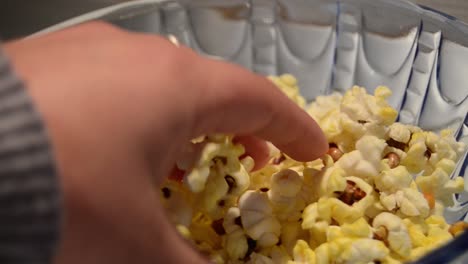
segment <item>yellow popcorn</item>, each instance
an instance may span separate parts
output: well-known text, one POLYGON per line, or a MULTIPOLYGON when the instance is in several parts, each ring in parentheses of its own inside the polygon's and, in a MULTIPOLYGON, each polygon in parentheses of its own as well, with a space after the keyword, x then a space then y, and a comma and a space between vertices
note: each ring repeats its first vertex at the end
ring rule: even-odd
POLYGON ((428 203, 423 194, 416 190, 411 188, 404 188, 391 194, 383 192, 380 195, 380 201, 384 208, 390 211, 396 211, 406 216, 420 216, 425 217, 429 214, 430 208, 428 203))
POLYGON ((161 199, 162 203, 168 214, 169 219, 173 222, 185 226, 190 226, 194 212, 194 206, 192 203, 190 193, 178 183, 171 181, 167 181, 164 186, 161 190, 161 199))
POLYGON ((414 248, 425 247, 429 246, 430 245, 430 241, 427 237, 426 235, 427 231, 425 232, 424 228, 420 226, 422 225, 415 224, 410 221, 407 223, 408 222, 404 222, 408 229, 408 233, 411 239, 412 244, 414 248))
POLYGON ((344 237, 345 235, 343 232, 341 227, 339 226, 331 225, 330 227, 329 225, 326 231, 326 239, 327 241, 331 241, 337 239, 341 237, 344 237))
MULTIPOLYGON (((398 113, 384 100, 384 96, 380 97, 376 97, 368 94, 364 88, 355 86, 347 91, 343 97, 341 108, 342 111, 356 121, 376 122, 380 124, 387 125, 395 121, 398 113)), ((378 94, 387 96, 391 91, 385 87, 378 88, 378 94)))
POLYGON ((265 167, 257 171, 251 173, 250 176, 250 188, 248 189, 253 189, 270 188, 270 181, 271 175, 279 171, 280 169, 277 165, 267 164, 265 167))
POLYGON ((376 240, 368 238, 360 238, 354 240, 351 244, 344 247, 342 252, 339 257, 335 258, 337 263, 342 263, 357 264, 361 263, 364 264, 371 263, 377 261, 381 261, 387 258, 389 251, 383 242, 376 240))
POLYGON ((309 236, 309 234, 306 230, 302 229, 300 221, 290 221, 286 222, 282 222, 281 233, 281 235, 280 240, 282 245, 287 252, 287 253, 292 254, 292 251, 296 243, 299 239, 308 240, 309 236))
POLYGON ((217 249, 218 249, 221 244, 222 240, 215 232, 209 224, 198 222, 193 222, 190 227, 191 235, 191 240, 196 241, 200 242, 195 244, 198 247, 203 248, 203 250, 206 255, 210 255, 212 253, 217 249))
POLYGON ((408 231, 402 220, 399 217, 387 212, 383 212, 374 218, 372 226, 377 230, 382 230, 381 227, 383 228, 385 234, 379 234, 382 238, 388 241, 389 247, 396 253, 402 257, 408 257, 411 253, 412 246, 408 231))
POLYGON ((160 198, 178 232, 212 263, 239 264, 243 263, 288 264, 374 263, 393 264, 416 260, 452 239, 466 225, 450 226, 443 217, 444 209, 454 203, 454 194, 464 191, 463 177, 453 177, 452 173, 457 166, 457 160, 465 154, 465 144, 456 141, 453 130, 443 130, 439 134, 422 130, 418 127, 394 122, 398 114, 386 101, 392 91, 384 86, 377 87, 373 96, 362 87, 355 86, 344 94, 337 93, 319 97, 307 106, 293 76, 287 74, 269 78, 285 94, 314 118, 325 133, 330 145, 330 152, 315 161, 300 162, 293 159, 268 142, 270 160, 264 167, 254 172, 255 161, 244 153, 244 146, 233 143, 233 135, 205 135, 187 143, 176 166, 185 172, 184 178, 167 180, 160 188, 160 198))
POLYGON ((382 192, 393 193, 401 189, 409 187, 413 180, 413 177, 404 166, 399 166, 389 170, 385 170, 380 173, 380 175, 376 176, 374 180, 375 185, 378 190, 382 192))
POLYGON ((343 191, 346 187, 345 171, 340 168, 335 166, 332 168, 326 165, 322 170, 318 170, 309 168, 304 170, 303 174, 304 182, 304 187, 302 191, 302 195, 310 199, 305 198, 304 200, 308 202, 316 202, 321 197, 332 197, 335 192, 339 192, 343 191))
POLYGON ((431 175, 426 176, 422 175, 417 177, 415 181, 420 189, 424 193, 429 193, 433 195, 437 200, 441 202, 446 206, 453 206, 453 199, 452 195, 459 192, 463 191, 464 185, 464 181, 462 177, 458 177, 452 180, 449 177, 449 176, 443 168, 436 168, 431 175))
POLYGON ((276 217, 273 214, 273 210, 266 194, 253 191, 247 191, 239 198, 239 206, 243 228, 252 239, 257 240, 258 244, 264 247, 272 246, 276 244, 280 235, 280 224, 276 217))
POLYGON ((341 230, 344 235, 348 237, 366 238, 370 238, 374 235, 373 234, 371 227, 368 223, 364 218, 359 218, 359 219, 352 223, 346 223, 341 226, 341 230))
MULTIPOLYGON (((374 196, 372 195, 373 189, 370 185, 363 180, 356 177, 351 176, 346 178, 349 186, 352 184, 356 187, 360 189, 363 196, 358 200, 347 201, 343 201, 337 198, 323 198, 319 200, 318 205, 318 211, 320 215, 323 219, 330 219, 332 218, 340 224, 348 223, 353 222, 362 217, 363 217, 368 207, 374 203, 374 196), (347 202, 352 202, 352 204, 347 204, 347 202)), ((343 192, 346 193, 346 190, 343 192)))
POLYGON ((315 264, 316 262, 316 257, 315 253, 304 240, 298 240, 293 250, 293 257, 294 261, 288 261, 288 264, 315 264))
POLYGON ((214 254, 209 256, 209 261, 210 259, 211 263, 218 264, 223 264, 225 263, 224 259, 221 255, 214 253, 214 254))
POLYGON ((318 96, 315 101, 310 104, 307 111, 315 120, 325 121, 332 118, 329 117, 333 117, 339 113, 340 107, 341 102, 343 97, 340 93, 334 93, 327 96, 318 96))
POLYGON ((405 166, 412 173, 418 173, 422 171, 424 167, 427 162, 426 151, 427 151, 427 147, 425 143, 425 136, 423 132, 418 132, 413 134, 409 143, 409 148, 406 157, 402 159, 401 164, 405 166))
POLYGON ((304 98, 300 95, 300 91, 297 85, 297 81, 295 77, 289 74, 284 74, 278 77, 272 76, 268 77, 273 83, 277 85, 280 89, 282 91, 293 101, 298 105, 301 107, 304 107, 306 102, 304 98))
POLYGON ((384 86, 379 86, 375 89, 374 94, 374 96, 381 100, 390 97, 392 94, 391 90, 388 87, 384 86))
POLYGON ((273 246, 270 252, 270 256, 274 263, 288 263, 291 259, 290 255, 286 252, 286 249, 282 246, 273 246))
POLYGON ((374 202, 367 208, 365 212, 365 216, 371 219, 375 218, 375 216, 376 216, 382 212, 387 210, 380 201, 379 199, 380 195, 378 193, 374 192, 373 194, 374 198, 373 197, 374 202))
POLYGON ((199 209, 204 212, 206 212, 216 218, 221 217, 222 211, 220 211, 224 208, 220 208, 219 204, 221 200, 225 201, 225 197, 229 190, 229 186, 222 174, 212 171, 209 176, 206 184, 205 189, 199 196, 199 201, 198 206, 202 206, 199 209))
POLYGON ((411 254, 410 259, 414 260, 422 256, 432 250, 444 244, 449 240, 453 238, 448 229, 448 225, 442 217, 433 215, 429 217, 423 222, 415 220, 411 221, 405 220, 405 223, 408 228, 411 239, 414 246, 415 247, 411 254))
POLYGON ((398 115, 398 112, 394 109, 391 107, 384 107, 380 109, 378 114, 381 118, 383 124, 388 125, 395 121, 398 115))
POLYGON ((191 172, 186 175, 186 182, 191 191, 195 193, 203 191, 215 158, 220 157, 226 160, 225 170, 232 175, 230 175, 236 179, 236 187, 234 191, 241 192, 247 188, 249 184, 249 178, 248 174, 240 163, 238 157, 244 153, 244 148, 240 145, 236 145, 232 144, 231 139, 227 137, 220 142, 210 142, 206 144, 200 154, 200 158, 195 164, 191 172))
POLYGON ((245 263, 252 264, 274 264, 273 260, 270 258, 264 255, 257 253, 253 252, 250 256, 250 260, 245 263))
POLYGON ((332 263, 331 260, 330 255, 329 244, 328 243, 324 243, 315 249, 316 259, 316 264, 327 264, 332 263))
MULTIPOLYGON (((309 229, 313 227, 318 223, 322 222, 326 222, 328 224, 330 217, 330 212, 328 212, 328 214, 319 215, 318 207, 318 203, 312 203, 305 208, 303 212, 303 217, 302 228, 305 229, 309 229)), ((325 206, 327 210, 328 208, 329 210, 330 206, 325 206)), ((321 211, 324 212, 324 210, 321 211)))
POLYGON ((227 212, 223 222, 223 226, 225 230, 226 234, 223 241, 223 246, 226 250, 228 256, 232 259, 236 260, 243 259, 248 251, 248 247, 247 238, 241 225, 240 220, 240 211, 238 208, 232 207, 227 212))

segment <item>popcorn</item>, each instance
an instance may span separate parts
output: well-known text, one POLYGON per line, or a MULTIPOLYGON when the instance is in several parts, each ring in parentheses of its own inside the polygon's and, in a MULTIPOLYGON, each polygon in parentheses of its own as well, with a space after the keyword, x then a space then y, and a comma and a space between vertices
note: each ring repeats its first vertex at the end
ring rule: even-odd
POLYGON ((316 257, 315 253, 304 240, 298 240, 295 246, 294 245, 293 255, 294 261, 288 261, 288 264, 301 264, 305 263, 310 264, 315 264, 316 262, 316 257))
POLYGON ((161 199, 162 203, 168 214, 169 219, 173 222, 185 226, 190 226, 194 212, 193 205, 190 201, 190 195, 186 189, 179 187, 180 183, 172 182, 173 181, 166 183, 166 186, 161 189, 161 199))
POLYGON ((248 174, 238 160, 238 157, 244 153, 244 148, 240 145, 234 145, 228 137, 219 142, 212 142, 206 144, 200 154, 200 158, 192 169, 193 170, 186 175, 186 182, 191 191, 195 193, 203 191, 212 166, 216 157, 220 157, 225 160, 227 164, 223 168, 237 181, 232 190, 236 193, 240 193, 248 187, 250 178, 248 174))
POLYGON ((301 107, 305 107, 306 100, 300 95, 300 91, 297 85, 297 81, 294 76, 293 76, 289 74, 285 74, 279 77, 271 76, 268 78, 282 90, 286 96, 287 96, 293 101, 301 107))
POLYGON ((374 218, 372 226, 376 229, 380 231, 378 234, 379 237, 388 242, 390 249, 399 255, 403 257, 408 257, 411 253, 412 246, 410 237, 409 236, 407 228, 399 217, 387 212, 383 212, 374 218))
POLYGON ((337 221, 340 224, 349 223, 355 221, 359 218, 364 216, 366 210, 374 201, 372 193, 374 189, 368 183, 361 179, 353 176, 346 177, 348 188, 337 198, 328 198, 319 200, 319 205, 321 202, 330 208, 330 217, 337 221))
POLYGON ((413 134, 409 143, 409 148, 406 153, 406 157, 402 159, 401 164, 405 166, 411 173, 420 173, 424 168, 427 162, 427 157, 426 155, 427 147, 425 143, 425 136, 423 132, 417 132, 413 134))
POLYGON ((303 182, 302 178, 296 171, 288 169, 284 169, 272 175, 271 179, 270 188, 271 188, 268 192, 268 197, 270 200, 274 209, 276 215, 278 216, 279 220, 297 220, 300 216, 299 211, 305 207, 304 202, 296 198, 302 187, 303 182))
POLYGON ((270 78, 290 99, 303 108, 318 122, 329 142, 329 152, 318 160, 299 163, 269 143, 270 161, 262 168, 253 172, 255 161, 244 153, 244 147, 233 143, 233 136, 209 135, 192 140, 183 151, 177 166, 184 174, 183 178, 169 180, 160 187, 162 202, 179 233, 212 262, 233 264, 242 263, 288 264, 307 263, 327 264, 332 263, 377 263, 394 264, 415 260, 446 243, 468 228, 468 224, 463 222, 449 225, 442 216, 445 208, 454 204, 454 195, 464 190, 464 178, 452 176, 458 159, 465 154, 465 144, 456 141, 451 130, 443 130, 438 134, 413 126, 395 122, 397 112, 385 101, 392 93, 386 86, 377 87, 373 95, 367 93, 364 88, 355 86, 344 94, 336 93, 319 97, 307 107, 292 74, 270 78))
POLYGON ((253 191, 247 191, 239 198, 239 206, 243 228, 244 228, 245 232, 261 246, 266 247, 272 246, 276 244, 280 235, 280 224, 276 217, 273 214, 273 210, 266 194, 253 191))
POLYGON ((372 230, 370 226, 364 218, 360 218, 353 223, 346 223, 341 226, 341 231, 344 235, 348 237, 367 238, 372 238, 373 234, 372 230))
POLYGON ((453 206, 453 199, 452 194, 462 192, 464 187, 464 182, 463 178, 459 177, 452 180, 449 177, 446 171, 442 168, 438 166, 431 175, 426 176, 422 175, 416 178, 416 183, 423 193, 429 193, 433 195, 435 199, 443 203, 444 206, 453 206))
POLYGON ((376 176, 374 180, 376 188, 381 192, 394 193, 403 188, 408 188, 413 181, 413 177, 404 166, 399 166, 389 170, 385 170, 380 173, 380 175, 376 176))
POLYGON ((246 263, 257 264, 274 264, 273 260, 270 258, 261 254, 253 252, 250 256, 250 260, 246 263))
POLYGON ((287 222, 282 222, 281 235, 280 240, 282 245, 288 254, 292 254, 294 246, 295 246, 297 241, 301 239, 304 240, 308 240, 309 238, 309 234, 306 230, 302 229, 301 222, 299 221, 289 221, 287 222))
POLYGON ((238 260, 244 258, 248 250, 247 238, 242 227, 242 224, 240 220, 240 212, 239 208, 233 207, 228 210, 224 219, 223 226, 225 230, 226 234, 223 241, 223 246, 226 250, 227 254, 231 259, 238 260))
POLYGON ((284 247, 280 246, 273 246, 270 252, 271 259, 272 259, 274 263, 288 263, 291 259, 290 255, 286 251, 284 247))
POLYGON ((336 259, 336 263, 369 263, 377 261, 382 261, 389 255, 389 251, 383 242, 368 238, 361 238, 359 239, 355 239, 349 244, 342 245, 340 249, 341 253, 336 259))
POLYGON ((379 173, 381 157, 384 149, 386 145, 384 140, 379 139, 373 136, 364 136, 356 142, 356 150, 345 154, 336 163, 337 166, 340 167, 348 173, 348 175, 352 175, 360 177, 366 179, 371 178, 379 173))
POLYGON ((408 143, 411 137, 411 133, 410 129, 406 126, 400 123, 394 123, 389 126, 389 133, 388 133, 390 138, 398 142, 406 144, 408 143))

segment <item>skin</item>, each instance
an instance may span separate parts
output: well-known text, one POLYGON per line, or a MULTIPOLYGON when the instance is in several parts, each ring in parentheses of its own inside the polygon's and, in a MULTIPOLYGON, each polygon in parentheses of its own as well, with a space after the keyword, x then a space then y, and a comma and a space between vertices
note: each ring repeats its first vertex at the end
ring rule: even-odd
POLYGON ((307 114, 292 103, 266 79, 234 65, 201 57, 187 48, 177 47, 161 37, 125 32, 104 23, 93 22, 41 37, 8 43, 5 49, 17 73, 25 82, 28 90, 44 120, 53 146, 64 197, 64 221, 59 245, 55 257, 55 263, 203 263, 207 262, 191 249, 176 233, 163 212, 154 185, 162 182, 173 166, 184 143, 198 135, 219 132, 241 135, 238 140, 246 143, 248 152, 256 159, 258 166, 266 162, 265 140, 271 141, 279 148, 297 160, 313 160, 326 152, 328 147, 324 136, 318 126, 307 114))

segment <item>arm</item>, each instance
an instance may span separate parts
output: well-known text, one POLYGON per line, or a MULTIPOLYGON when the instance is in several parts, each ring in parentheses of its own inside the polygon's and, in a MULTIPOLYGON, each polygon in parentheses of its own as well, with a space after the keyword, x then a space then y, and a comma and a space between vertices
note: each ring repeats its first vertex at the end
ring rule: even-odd
POLYGON ((50 133, 64 196, 64 220, 60 244, 55 256, 56 263, 141 263, 204 263, 203 259, 190 248, 177 234, 165 216, 154 185, 162 182, 169 172, 186 142, 200 134, 227 133, 250 136, 269 140, 292 157, 301 160, 313 160, 327 151, 328 144, 316 123, 265 78, 234 65, 201 57, 185 47, 177 47, 161 37, 126 32, 102 23, 91 23, 41 37, 10 43, 6 49, 18 74, 26 81, 28 89, 50 133))
POLYGON ((13 72, 5 55, 0 51, 0 209, 0 263, 50 263, 58 238, 60 197, 54 164, 48 139, 41 118, 34 108, 30 97, 25 89, 23 84, 13 72))

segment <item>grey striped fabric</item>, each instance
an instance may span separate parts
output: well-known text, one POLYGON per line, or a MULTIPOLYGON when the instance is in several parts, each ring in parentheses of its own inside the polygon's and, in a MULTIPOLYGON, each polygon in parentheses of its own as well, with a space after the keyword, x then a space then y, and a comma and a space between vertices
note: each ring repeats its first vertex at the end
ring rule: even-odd
POLYGON ((57 176, 48 139, 39 115, 34 108, 22 82, 14 74, 7 59, 0 51, 0 263, 32 263, 36 264, 50 263, 58 238, 60 219, 60 197, 57 176))

